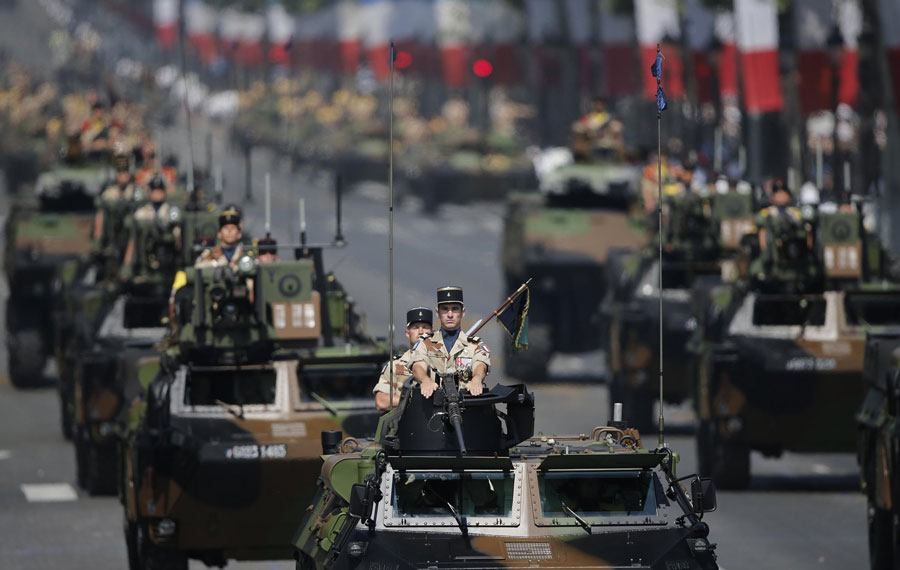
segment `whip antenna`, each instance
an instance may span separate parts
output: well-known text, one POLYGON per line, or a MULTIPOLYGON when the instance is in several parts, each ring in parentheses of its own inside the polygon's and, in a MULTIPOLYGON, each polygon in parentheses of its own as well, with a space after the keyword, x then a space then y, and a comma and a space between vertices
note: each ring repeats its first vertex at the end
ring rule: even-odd
POLYGON ((269 172, 265 173, 265 228, 266 236, 270 238, 271 230, 271 177, 269 172))
POLYGON ((657 110, 658 150, 657 154, 658 164, 658 196, 657 203, 658 225, 658 278, 659 344, 659 404, 658 427, 658 442, 660 447, 665 447, 663 402, 664 392, 663 357, 663 231, 662 198, 661 151, 661 112, 668 106, 661 86, 662 66, 662 57, 659 44, 657 44, 657 51, 656 64, 651 70, 657 81, 657 110))
POLYGON ((334 240, 334 245, 338 247, 343 247, 345 244, 345 239, 342 233, 342 175, 338 172, 335 179, 336 205, 336 228, 334 240))
POLYGON ((306 230, 305 203, 305 199, 301 197, 299 200, 299 212, 300 234, 300 244, 302 248, 305 248, 307 243, 306 230))
POLYGON ((389 50, 389 169, 388 173, 389 203, 388 211, 389 215, 389 237, 388 241, 389 265, 389 332, 388 336, 389 348, 389 409, 393 409, 394 381, 393 349, 394 343, 394 303, 393 280, 394 276, 393 267, 393 221, 394 217, 393 174, 393 95, 395 47, 391 40, 389 50))
MULTIPOLYGON (((185 19, 180 16, 178 25, 179 31, 179 47, 181 66, 181 74, 183 86, 183 95, 186 117, 186 127, 188 155, 187 186, 188 194, 194 191, 194 164, 191 110, 189 102, 188 85, 186 67, 185 26, 185 19)), ((159 153, 160 167, 160 172, 162 172, 162 155, 159 153)), ((183 11, 184 7, 184 1, 179 8, 183 11)))

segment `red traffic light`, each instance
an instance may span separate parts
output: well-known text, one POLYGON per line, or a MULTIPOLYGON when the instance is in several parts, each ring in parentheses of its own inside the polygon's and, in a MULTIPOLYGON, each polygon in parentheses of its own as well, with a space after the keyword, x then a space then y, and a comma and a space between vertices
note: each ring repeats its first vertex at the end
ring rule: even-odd
POLYGON ((488 60, 484 59, 479 59, 474 62, 472 68, 473 73, 478 77, 485 78, 491 75, 493 71, 493 66, 488 60))
POLYGON ((400 69, 404 69, 410 66, 413 60, 412 56, 409 52, 405 51, 401 51, 396 53, 395 66, 400 69))

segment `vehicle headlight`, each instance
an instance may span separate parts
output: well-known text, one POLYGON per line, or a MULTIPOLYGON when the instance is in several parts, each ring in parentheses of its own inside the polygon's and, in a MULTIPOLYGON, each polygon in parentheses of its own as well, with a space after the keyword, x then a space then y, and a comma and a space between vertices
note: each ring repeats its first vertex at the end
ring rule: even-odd
POLYGON ((710 548, 710 544, 707 539, 703 538, 698 538, 696 539, 688 540, 691 549, 694 554, 701 554, 709 552, 710 548))
POLYGON ((157 535, 161 537, 169 537, 175 534, 176 527, 176 523, 171 519, 166 518, 161 520, 158 524, 156 529, 157 531, 157 535))
POLYGON ((237 264, 239 273, 245 276, 249 275, 255 270, 256 264, 256 260, 248 255, 244 255, 239 259, 237 264))
POLYGON ((350 542, 347 547, 349 555, 355 557, 359 557, 363 556, 366 552, 368 543, 366 542, 350 542))

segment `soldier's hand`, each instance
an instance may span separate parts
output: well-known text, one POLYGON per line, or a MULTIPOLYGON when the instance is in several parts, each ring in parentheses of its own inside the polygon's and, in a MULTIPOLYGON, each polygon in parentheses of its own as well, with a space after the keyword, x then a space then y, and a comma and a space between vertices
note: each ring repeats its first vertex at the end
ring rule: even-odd
POLYGON ((471 395, 476 396, 482 394, 483 390, 483 383, 479 380, 473 380, 468 382, 466 386, 467 389, 471 395))
POLYGON ((437 387, 436 383, 433 380, 429 379, 427 381, 423 381, 420 385, 420 390, 423 397, 427 398, 432 396, 437 387))

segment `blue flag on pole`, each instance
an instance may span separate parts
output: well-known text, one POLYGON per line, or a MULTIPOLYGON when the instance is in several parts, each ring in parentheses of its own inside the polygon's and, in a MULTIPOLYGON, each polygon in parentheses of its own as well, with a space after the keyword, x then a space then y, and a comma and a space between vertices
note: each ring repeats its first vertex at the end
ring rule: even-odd
POLYGON ((396 51, 394 43, 391 40, 389 50, 389 66, 393 68, 393 65, 396 60, 396 51))
POLYGON ((661 79, 662 75, 662 55, 658 50, 655 62, 651 66, 651 72, 652 76, 656 78, 661 79))
POLYGON ((651 73, 653 77, 657 78, 657 83, 658 85, 656 95, 657 112, 661 112, 667 109, 667 100, 661 85, 663 58, 658 48, 655 62, 651 66, 651 73))

